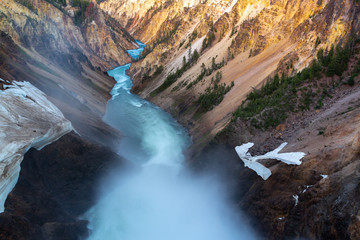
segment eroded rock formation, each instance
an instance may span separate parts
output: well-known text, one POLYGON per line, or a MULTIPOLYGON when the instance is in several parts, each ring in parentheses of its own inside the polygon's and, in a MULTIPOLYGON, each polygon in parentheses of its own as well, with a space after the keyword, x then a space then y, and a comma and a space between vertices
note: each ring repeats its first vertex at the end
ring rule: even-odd
POLYGON ((114 169, 125 169, 130 166, 108 148, 84 140, 74 133, 70 133, 39 151, 32 149, 26 154, 21 165, 21 173, 17 184, 5 203, 5 212, 0 214, 0 238, 15 240, 25 239, 42 240, 57 240, 64 239, 71 240, 80 239, 88 235, 87 222, 78 218, 95 203, 97 195, 97 187, 100 179, 114 169))
POLYGON ((0 159, 0 212, 4 211, 4 204, 8 194, 12 190, 16 183, 19 176, 20 169, 20 165, 23 159, 23 155, 32 147, 39 150, 55 141, 67 133, 73 130, 71 123, 63 115, 60 110, 53 105, 46 97, 44 93, 40 91, 28 82, 14 82, 10 84, 0 79, 4 90, 0 91, 0 99, 1 103, 0 108, 0 132, 1 130, 0 139, 1 148, 0 159))

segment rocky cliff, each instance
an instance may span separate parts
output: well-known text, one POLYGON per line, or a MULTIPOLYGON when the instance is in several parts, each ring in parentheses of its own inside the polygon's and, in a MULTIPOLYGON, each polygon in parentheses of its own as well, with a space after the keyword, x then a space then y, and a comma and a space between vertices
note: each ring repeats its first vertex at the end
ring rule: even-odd
MULTIPOLYGON (((227 182, 234 202, 248 213, 254 224, 269 239, 309 238, 314 239, 359 239, 359 102, 359 76, 360 72, 359 51, 359 2, 351 0, 290 0, 200 1, 194 0, 162 1, 126 0, 85 1, 35 0, 4 0, 0 8, 0 77, 7 79, 27 80, 49 95, 50 101, 60 108, 82 137, 110 146, 119 134, 101 121, 113 82, 103 71, 131 60, 125 49, 135 48, 137 44, 127 31, 147 44, 143 58, 133 64, 129 72, 134 78, 134 91, 147 98, 169 112, 188 128, 195 142, 189 154, 188 165, 195 171, 213 171, 227 182), (233 148, 248 141, 256 142, 252 154, 263 154, 285 141, 290 143, 284 151, 301 151, 307 154, 300 166, 289 166, 269 160, 262 161, 274 174, 265 182, 249 169, 245 169, 233 148)), ((12 239, 58 239, 59 235, 71 240, 86 235, 86 223, 77 219, 93 202, 93 182, 108 170, 102 166, 114 166, 111 160, 119 158, 108 149, 86 141, 72 134, 39 152, 31 151, 25 156, 18 185, 9 196, 4 214, 0 215, 1 237, 12 239)))
POLYGON ((122 1, 106 0, 100 4, 100 8, 110 13, 117 19, 137 38, 150 44, 145 51, 146 57, 140 62, 132 66, 131 72, 137 83, 134 90, 144 97, 148 98, 177 117, 190 131, 196 142, 206 142, 226 126, 235 110, 253 87, 258 87, 270 76, 277 72, 291 75, 309 65, 320 48, 329 49, 332 44, 342 44, 350 36, 359 32, 359 4, 354 1, 333 0, 329 1, 302 1, 298 0, 258 1, 122 1), (229 85, 234 82, 232 89, 214 104, 211 109, 199 109, 198 99, 208 87, 212 88, 211 79, 215 79, 217 72, 223 73, 219 84, 229 85), (200 54, 199 58, 167 84, 166 88, 153 92, 166 81, 167 77, 182 68, 184 56, 188 62, 195 50, 200 54), (204 68, 212 68, 199 78, 204 68), (214 67, 213 62, 220 65, 214 67), (158 71, 161 65, 162 72, 158 71))
POLYGON ((73 2, 36 0, 32 1, 19 0, 18 1, 4 0, 0 7, 0 77, 10 80, 15 79, 19 81, 25 80, 30 82, 47 94, 55 105, 60 108, 67 118, 72 121, 75 128, 83 136, 107 144, 116 138, 113 130, 100 120, 104 114, 106 101, 111 97, 109 93, 115 81, 108 77, 104 71, 131 61, 131 58, 124 49, 135 48, 137 45, 133 38, 127 33, 115 19, 98 9, 96 4, 85 1, 79 1, 77 6, 73 2))
POLYGON ((57 240, 64 239, 71 240, 84 239, 88 234, 87 221, 78 219, 96 202, 97 185, 99 180, 114 169, 123 169, 132 168, 126 162, 108 148, 86 141, 73 132, 64 136, 56 142, 39 151, 32 149, 26 154, 21 165, 21 173, 17 184, 5 203, 5 212, 0 215, 0 239, 23 240, 57 240))
POLYGON ((4 211, 4 203, 8 195, 12 190, 16 183, 19 176, 21 162, 24 154, 28 149, 32 148, 40 149, 58 139, 67 133, 73 130, 71 123, 63 115, 60 110, 55 107, 52 103, 47 100, 46 95, 27 82, 14 82, 11 84, 0 79, 1 84, 4 89, 0 93, 0 97, 1 105, 0 110, 1 128, 0 142, 2 149, 0 156, 0 212, 4 211))
POLYGON ((248 213, 254 224, 269 239, 359 239, 359 154, 358 150, 359 106, 359 76, 360 72, 359 49, 359 3, 351 0, 307 1, 290 0, 260 1, 118 1, 106 0, 99 5, 103 10, 110 13, 138 38, 148 44, 144 58, 132 66, 130 72, 135 80, 134 91, 165 109, 187 127, 196 143, 190 151, 189 166, 196 171, 213 171, 227 182, 234 201, 248 213), (233 148, 246 142, 256 142, 251 154, 260 155, 274 149, 285 141, 290 143, 284 151, 298 151, 307 153, 300 166, 290 166, 270 160, 261 161, 273 174, 266 182, 250 170, 245 168, 233 148))

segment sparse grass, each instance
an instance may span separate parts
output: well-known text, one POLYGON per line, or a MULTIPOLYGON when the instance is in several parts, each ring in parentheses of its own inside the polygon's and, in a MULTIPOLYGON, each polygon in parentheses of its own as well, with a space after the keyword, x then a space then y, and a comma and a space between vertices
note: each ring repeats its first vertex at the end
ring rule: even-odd
POLYGON ((65 6, 66 8, 66 0, 45 0, 48 2, 53 5, 57 8, 63 11, 64 9, 65 6))
POLYGON ((72 6, 75 7, 79 7, 79 11, 75 12, 74 18, 75 24, 79 26, 87 19, 91 20, 95 11, 95 7, 94 3, 90 2, 87 0, 73 0, 72 2, 72 6))
POLYGON ((35 13, 37 13, 37 11, 32 1, 30 0, 17 0, 15 1, 26 7, 35 13))
POLYGON ((215 58, 213 58, 211 67, 207 68, 206 69, 204 62, 201 67, 201 72, 194 81, 188 84, 186 88, 187 90, 191 88, 199 82, 203 80, 205 76, 210 76, 213 72, 222 68, 225 64, 225 62, 223 58, 222 62, 218 63, 215 62, 215 58))
POLYGON ((214 31, 210 31, 203 41, 201 51, 202 52, 207 48, 212 45, 212 44, 215 39, 215 35, 214 31))
MULTIPOLYGON (((242 102, 241 106, 233 113, 233 120, 240 118, 249 122, 254 127, 262 129, 266 129, 274 127, 282 122, 286 119, 289 112, 306 111, 312 108, 319 109, 323 106, 323 99, 332 97, 329 91, 340 85, 335 82, 329 85, 321 83, 319 85, 315 82, 322 77, 326 76, 331 77, 336 76, 342 76, 343 72, 348 69, 348 63, 352 54, 354 53, 350 43, 345 47, 331 47, 329 51, 325 51, 321 48, 318 52, 317 56, 318 60, 314 60, 311 65, 295 75, 290 77, 282 76, 281 78, 276 74, 274 78, 270 79, 259 89, 255 89, 247 95, 246 100, 242 102)), ((355 69, 347 82, 351 86, 355 84, 354 77, 360 74, 360 67, 355 69)))
POLYGON ((196 49, 192 54, 191 49, 189 49, 189 58, 187 62, 185 57, 184 56, 183 64, 181 68, 177 68, 177 69, 174 73, 170 73, 166 78, 163 84, 161 85, 150 94, 151 97, 155 96, 163 91, 173 84, 173 83, 177 81, 177 79, 181 77, 199 58, 199 54, 196 49))
POLYGON ((215 80, 213 78, 212 81, 211 86, 208 87, 203 94, 200 95, 197 101, 198 104, 200 104, 200 112, 204 112, 212 110, 214 106, 220 104, 223 99, 225 94, 230 91, 233 86, 234 86, 234 82, 227 86, 225 84, 219 84, 220 81, 222 77, 222 73, 220 71, 218 72, 217 72, 215 80))
POLYGON ((321 41, 319 37, 318 36, 315 42, 315 48, 317 48, 320 43, 321 45, 321 41))

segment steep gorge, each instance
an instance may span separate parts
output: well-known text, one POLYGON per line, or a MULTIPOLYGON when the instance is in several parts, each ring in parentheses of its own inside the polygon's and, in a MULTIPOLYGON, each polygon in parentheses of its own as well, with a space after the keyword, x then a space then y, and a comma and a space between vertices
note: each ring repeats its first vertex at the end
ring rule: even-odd
POLYGON ((10 180, 17 184, 6 200, 4 212, 0 214, 0 239, 80 239, 88 235, 87 222, 79 220, 79 216, 96 202, 97 182, 111 169, 118 168, 124 169, 129 165, 111 149, 118 144, 120 133, 102 121, 107 101, 110 97, 110 91, 115 82, 104 71, 132 60, 125 50, 138 47, 137 43, 116 21, 93 4, 86 2, 86 12, 78 6, 72 6, 73 2, 59 1, 20 1, 3 0, 0 6, 0 77, 6 81, 0 81, 0 94, 6 103, 1 103, 2 110, 2 117, 7 121, 1 121, 2 158, 2 187, 10 180), (5 85, 24 85, 24 92, 31 91, 36 95, 23 94, 17 90, 13 97, 5 85), (60 128, 56 122, 57 118, 68 124, 66 129, 60 128), (27 148, 34 147, 38 149, 56 140, 56 142, 39 151, 27 148), (84 19, 79 20, 77 13, 84 13, 84 19), (21 162, 21 169, 18 181, 16 174, 20 169, 21 162), (47 106, 57 110, 48 111, 47 106), (64 114, 63 121, 59 116, 63 116, 57 108, 64 114), (68 133, 73 125, 74 132, 68 133), (6 158, 14 154, 14 159, 6 158), (20 82, 28 80, 31 84, 20 82), (63 134, 67 134, 58 140, 63 134))
POLYGON ((26 1, 20 1, 4 0, 0 7, 0 77, 7 80, 29 81, 49 96, 51 101, 62 110, 67 118, 71 120, 77 131, 85 137, 101 143, 107 142, 108 144, 115 139, 117 134, 101 120, 105 110, 105 105, 110 96, 109 92, 114 84, 114 80, 108 77, 104 71, 132 60, 125 50, 138 47, 135 40, 113 19, 94 5, 89 4, 87 8, 88 14, 83 22, 79 23, 74 16, 74 12, 82 10, 69 4, 59 7, 56 2, 51 3, 43 0, 29 2, 30 6, 25 6, 26 1))
POLYGON ((309 65, 320 48, 329 49, 332 44, 342 43, 350 36, 359 32, 359 5, 354 1, 333 0, 329 1, 301 1, 297 0, 275 1, 122 1, 119 2, 108 0, 101 3, 100 7, 117 19, 137 38, 150 45, 145 51, 146 57, 141 61, 133 65, 130 71, 136 82, 135 91, 168 111, 190 130, 196 141, 203 145, 211 139, 228 124, 232 114, 253 87, 259 87, 269 76, 273 76, 276 72, 291 75, 309 65), (195 103, 199 97, 211 83, 211 79, 218 71, 223 73, 220 82, 229 85, 234 81, 234 86, 219 105, 215 105, 212 110, 199 114, 199 105, 195 103), (195 48, 200 54, 200 58, 189 69, 164 91, 156 95, 150 93, 160 86, 169 75, 182 67, 183 57, 189 60, 189 51, 193 52, 195 48), (209 76, 205 76, 200 84, 195 81, 201 73, 203 64, 208 68, 212 66, 213 57, 217 63, 225 62, 225 66, 212 72, 209 76), (160 65, 165 67, 161 74, 154 74, 160 65))
POLYGON ((282 124, 265 129, 254 127, 251 122, 238 117, 233 120, 233 113, 255 87, 259 89, 269 79, 275 79, 275 73, 292 76, 312 63, 321 47, 328 54, 332 44, 346 46, 349 37, 359 36, 359 2, 350 0, 333 0, 215 1, 181 0, 177 1, 109 0, 94 2, 86 7, 85 21, 78 22, 75 16, 80 9, 67 1, 59 7, 53 1, 31 0, 31 6, 24 6, 25 1, 4 0, 0 8, 0 77, 5 79, 27 80, 42 90, 72 123, 80 135, 69 134, 40 152, 32 150, 25 156, 18 185, 8 197, 5 214, 0 215, 0 237, 7 239, 59 239, 63 235, 68 239, 77 239, 87 235, 86 221, 78 220, 78 216, 95 203, 96 182, 118 162, 121 169, 128 165, 108 148, 99 145, 112 147, 117 144, 120 133, 102 121, 110 90, 115 82, 103 72, 132 60, 125 49, 137 48, 138 44, 130 35, 147 43, 143 59, 133 63, 129 72, 134 79, 134 91, 167 111, 189 130, 195 143, 188 153, 187 165, 193 170, 200 172, 214 172, 227 183, 233 202, 251 216, 252 223, 269 239, 309 238, 314 239, 356 239, 360 238, 359 177, 359 76, 354 74, 359 66, 359 41, 353 48, 348 67, 342 76, 327 76, 324 69, 321 77, 308 79, 297 89, 299 96, 308 89, 326 89, 328 94, 318 110, 314 102, 307 111, 290 112, 282 124), (285 151, 302 151, 307 154, 301 166, 289 166, 267 160, 263 162, 274 174, 265 182, 249 169, 245 169, 235 152, 233 147, 249 141, 255 142, 254 154, 263 154, 286 140, 289 144, 285 151), (222 83, 231 88, 223 94, 220 101, 204 109, 197 99, 209 89, 221 88, 222 83), (157 91, 170 75, 178 72, 170 84, 161 91, 157 91), (349 83, 351 76, 354 82, 352 88, 349 83))
MULTIPOLYGON (((341 45, 345 50, 351 41, 359 37, 359 3, 355 1, 332 0, 328 1, 201 1, 123 1, 119 2, 108 0, 100 4, 101 8, 110 13, 138 38, 148 43, 144 59, 132 65, 130 73, 135 80, 134 92, 160 106, 170 113, 189 129, 195 143, 190 151, 189 166, 197 171, 217 171, 229 185, 235 202, 251 216, 255 218, 253 223, 270 239, 308 238, 313 239, 359 239, 358 169, 359 85, 359 40, 351 50, 351 56, 344 72, 331 75, 325 66, 321 66, 319 76, 306 78, 295 91, 302 102, 306 92, 320 96, 326 93, 326 97, 319 98, 302 110, 287 113, 281 124, 265 128, 255 128, 249 119, 233 118, 233 113, 247 97, 254 87, 260 89, 267 81, 272 82, 276 75, 299 76, 315 69, 313 59, 321 62, 318 53, 321 48, 327 55, 341 45), (275 174, 265 182, 249 169, 244 169, 233 148, 249 141, 255 142, 254 154, 263 154, 285 141, 290 143, 284 151, 301 151, 307 154, 301 166, 293 167, 267 160, 263 162, 275 174), (234 85, 223 97, 222 101, 206 111, 200 107, 199 96, 214 88, 217 75, 222 76, 218 84, 234 85), (192 62, 196 49, 200 56, 192 62), (127 12, 128 7, 133 11, 127 12)), ((273 114, 282 115, 274 109, 273 114)))

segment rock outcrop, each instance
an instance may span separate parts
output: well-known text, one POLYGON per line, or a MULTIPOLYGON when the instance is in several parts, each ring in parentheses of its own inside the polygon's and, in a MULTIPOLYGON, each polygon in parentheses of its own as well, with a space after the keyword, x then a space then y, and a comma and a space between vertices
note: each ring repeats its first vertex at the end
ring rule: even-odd
POLYGON ((8 194, 12 190, 16 183, 19 176, 20 169, 20 165, 23 159, 23 155, 32 147, 39 150, 45 146, 55 141, 67 133, 73 130, 71 123, 66 119, 58 108, 57 108, 47 99, 45 94, 40 91, 28 82, 14 82, 10 84, 0 79, 2 86, 5 90, 0 91, 0 123, 0 143, 2 147, 0 155, 0 212, 4 211, 4 204, 8 194))
POLYGON ((50 2, 45 0, 23 1, 4 0, 0 6, 0 77, 11 81, 15 79, 19 81, 25 80, 30 82, 49 96, 50 101, 56 105, 73 124, 77 131, 85 138, 94 140, 105 145, 110 144, 119 137, 119 133, 104 123, 101 118, 104 114, 107 100, 111 97, 109 93, 115 82, 104 71, 131 61, 131 57, 124 50, 137 47, 136 42, 121 26, 115 19, 98 9, 95 4, 91 4, 86 8, 85 19, 82 23, 74 17, 74 13, 82 10, 75 7, 56 5, 57 1, 50 2))
POLYGON ((323 109, 316 111, 309 111, 291 114, 282 126, 264 131, 250 127, 239 119, 231 124, 227 129, 217 136, 216 140, 210 146, 206 147, 204 152, 189 163, 192 168, 206 170, 215 168, 224 170, 223 178, 230 184, 233 197, 239 207, 255 218, 253 222, 268 239, 291 239, 295 238, 316 239, 358 239, 360 235, 358 228, 360 223, 359 214, 360 209, 359 200, 359 132, 360 122, 359 85, 351 88, 344 86, 332 93, 333 97, 325 101, 323 109), (260 162, 272 171, 272 175, 265 181, 243 165, 237 158, 236 154, 223 157, 207 152, 216 152, 232 151, 232 147, 251 141, 256 142, 255 149, 250 150, 252 155, 264 154, 284 141, 292 143, 284 149, 285 152, 298 151, 306 153, 300 166, 291 166, 268 159, 260 162), (228 150, 216 150, 222 147, 228 150))
POLYGON ((21 173, 17 184, 5 203, 5 211, 0 214, 0 238, 12 240, 58 240, 62 239, 73 240, 82 239, 88 235, 87 222, 78 218, 87 210, 95 204, 99 180, 115 168, 126 169, 132 167, 108 148, 84 140, 74 133, 70 133, 39 151, 32 149, 26 154, 21 165, 21 173))
POLYGON ((320 48, 329 49, 332 44, 343 44, 348 37, 359 32, 359 4, 354 1, 337 0, 325 1, 309 0, 305 1, 293 0, 266 1, 260 0, 232 1, 129 1, 118 1, 108 0, 101 3, 100 7, 117 19, 135 36, 148 44, 143 60, 132 65, 130 73, 135 79, 134 91, 147 98, 169 112, 188 128, 196 143, 204 145, 226 126, 235 110, 253 87, 258 87, 269 77, 277 72, 291 75, 309 65, 320 48), (196 101, 206 88, 211 86, 211 79, 216 77, 217 72, 222 72, 220 83, 229 85, 234 81, 234 86, 224 97, 220 103, 208 112, 201 112, 196 101), (197 49, 200 54, 199 60, 188 69, 163 91, 155 94, 150 94, 161 85, 169 75, 182 67, 184 57, 188 60, 189 52, 197 49), (216 63, 225 62, 224 66, 204 76, 200 84, 197 80, 204 66, 210 69, 213 65, 213 57, 216 63), (162 74, 154 74, 160 65, 164 67, 162 74))

